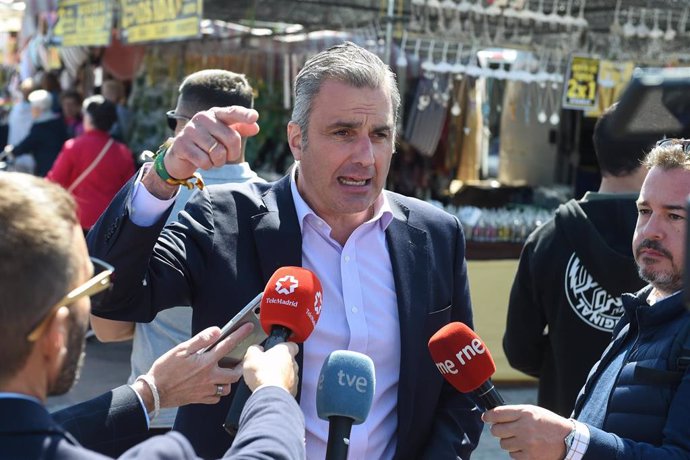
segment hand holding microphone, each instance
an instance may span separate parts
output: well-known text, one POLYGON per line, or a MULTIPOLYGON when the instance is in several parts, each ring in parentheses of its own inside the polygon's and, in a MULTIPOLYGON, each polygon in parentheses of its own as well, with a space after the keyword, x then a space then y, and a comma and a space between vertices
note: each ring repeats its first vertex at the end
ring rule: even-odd
MULTIPOLYGON (((323 302, 323 291, 319 280, 313 272, 301 267, 280 267, 270 278, 265 288, 261 301, 261 309, 260 318, 261 326, 269 335, 264 344, 264 348, 267 352, 277 344, 289 341, 300 343, 304 342, 312 332, 319 318, 323 302)), ((223 427, 232 437, 236 435, 242 410, 252 392, 242 379, 237 389, 223 427)))
POLYGON ((266 351, 259 346, 251 346, 247 351, 243 364, 243 379, 253 393, 259 386, 276 386, 284 389, 295 396, 298 384, 298 365, 294 359, 299 350, 298 346, 293 342, 286 342, 277 345, 266 351))
POLYGON ((319 418, 329 421, 329 432, 326 456, 326 460, 346 460, 348 451, 351 428, 353 424, 362 424, 366 419, 371 407, 375 390, 375 377, 373 361, 366 355, 351 351, 338 350, 331 353, 326 359, 322 367, 318 383, 316 398, 316 407, 319 418))
POLYGON ((448 324, 435 333, 430 339, 428 344, 430 352, 438 370, 449 383, 459 391, 463 393, 469 393, 482 410, 488 410, 505 404, 503 399, 495 389, 490 379, 496 369, 495 365, 488 349, 478 336, 465 324, 458 322, 448 324))

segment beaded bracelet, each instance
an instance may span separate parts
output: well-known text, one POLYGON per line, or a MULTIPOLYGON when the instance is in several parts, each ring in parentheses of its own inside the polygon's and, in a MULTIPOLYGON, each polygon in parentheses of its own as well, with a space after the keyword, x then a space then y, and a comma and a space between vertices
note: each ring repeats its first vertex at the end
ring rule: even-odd
POLYGON ((191 190, 195 187, 199 188, 201 191, 204 187, 203 179, 198 172, 194 172, 192 176, 184 179, 177 179, 172 177, 167 171, 164 164, 164 158, 168 151, 172 143, 172 138, 168 138, 159 148, 154 155, 154 168, 159 177, 165 181, 168 185, 181 185, 191 190))

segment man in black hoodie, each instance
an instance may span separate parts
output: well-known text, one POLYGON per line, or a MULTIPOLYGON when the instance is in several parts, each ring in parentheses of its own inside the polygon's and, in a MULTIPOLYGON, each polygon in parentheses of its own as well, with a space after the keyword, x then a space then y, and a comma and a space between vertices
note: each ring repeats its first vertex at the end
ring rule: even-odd
POLYGON ((571 414, 578 393, 592 367, 611 340, 613 328, 623 313, 621 293, 636 291, 646 285, 639 277, 631 249, 631 241, 637 218, 635 202, 647 171, 640 164, 657 139, 614 138, 608 127, 615 105, 605 112, 595 126, 593 141, 602 176, 601 186, 597 192, 587 192, 581 200, 571 200, 558 208, 554 218, 533 232, 525 243, 510 296, 506 330, 503 340, 504 351, 512 367, 539 379, 538 405, 567 417, 571 414))

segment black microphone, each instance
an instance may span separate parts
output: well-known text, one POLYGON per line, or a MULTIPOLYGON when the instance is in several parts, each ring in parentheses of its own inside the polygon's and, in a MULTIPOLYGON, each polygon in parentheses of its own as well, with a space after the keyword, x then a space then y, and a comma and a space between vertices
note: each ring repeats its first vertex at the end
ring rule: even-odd
POLYGON ((352 424, 362 424, 366 419, 371 407, 375 390, 375 377, 373 361, 366 355, 352 351, 336 350, 327 357, 322 367, 318 382, 316 398, 316 407, 319 418, 329 421, 329 432, 326 456, 326 460, 346 460, 350 442, 350 435, 352 424))
MULTIPOLYGON (((280 267, 270 278, 265 288, 261 301, 260 318, 261 326, 269 335, 264 344, 264 350, 268 350, 278 344, 289 340, 298 343, 304 342, 312 332, 320 315, 323 299, 322 290, 320 282, 314 273, 304 268, 298 267, 280 267)), ((251 394, 251 390, 242 379, 235 390, 229 411, 224 422, 224 428, 234 439, 239 428, 239 422, 242 411, 251 394)))

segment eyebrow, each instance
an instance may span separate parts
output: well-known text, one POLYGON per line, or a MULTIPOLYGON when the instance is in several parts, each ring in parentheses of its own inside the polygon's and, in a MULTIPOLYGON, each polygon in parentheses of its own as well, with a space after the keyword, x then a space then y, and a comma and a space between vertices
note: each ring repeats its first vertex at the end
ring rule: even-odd
MULTIPOLYGON (((362 126, 361 122, 336 121, 325 128, 329 130, 337 128, 358 128, 362 126)), ((392 131, 393 127, 391 125, 383 124, 385 125, 374 126, 372 130, 373 132, 384 131, 392 131)))
MULTIPOLYGON (((675 211, 677 210, 681 210, 685 211, 685 206, 683 205, 676 205, 669 204, 665 205, 661 205, 664 210, 671 210, 675 211)), ((638 206, 645 206, 650 207, 649 203, 646 201, 637 201, 636 204, 638 206)))

